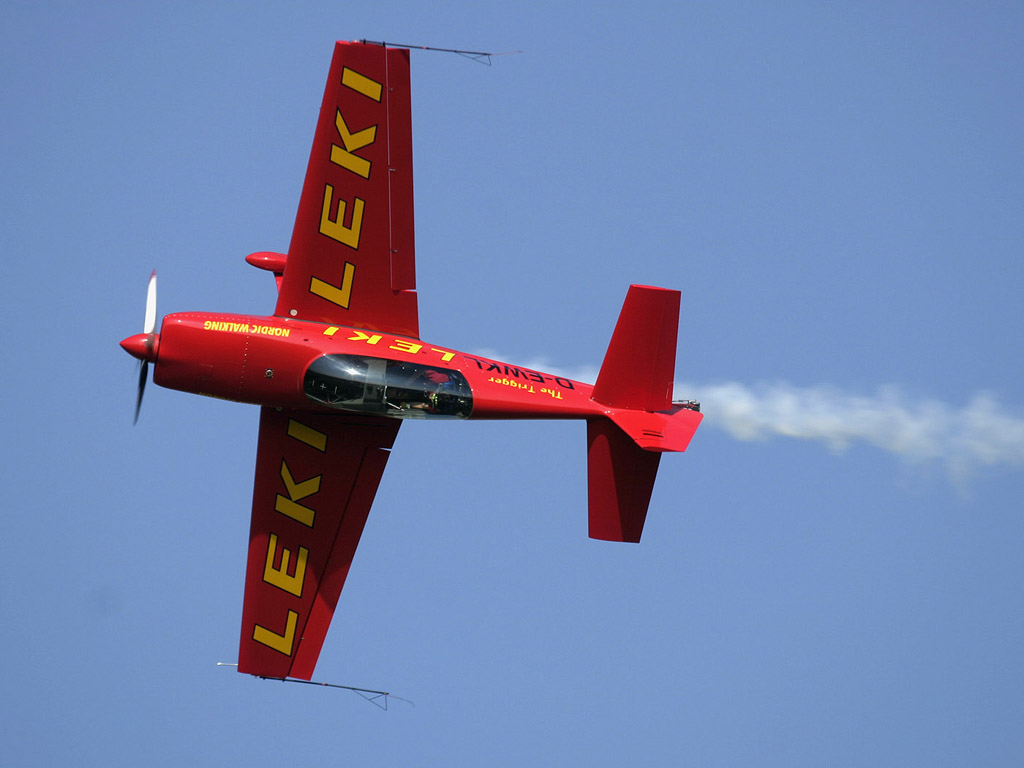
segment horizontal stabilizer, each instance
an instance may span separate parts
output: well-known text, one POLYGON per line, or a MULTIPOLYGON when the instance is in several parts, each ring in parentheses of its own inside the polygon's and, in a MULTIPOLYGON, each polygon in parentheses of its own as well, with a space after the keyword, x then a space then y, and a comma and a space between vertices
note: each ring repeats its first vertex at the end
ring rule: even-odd
POLYGON ((639 542, 642 532, 660 460, 661 453, 643 449, 628 435, 607 418, 588 419, 588 480, 589 534, 591 538, 612 541, 639 542))
POLYGON ((654 287, 631 285, 621 311, 592 394, 594 401, 608 406, 645 411, 660 411, 670 408, 674 375, 680 295, 679 291, 654 287))

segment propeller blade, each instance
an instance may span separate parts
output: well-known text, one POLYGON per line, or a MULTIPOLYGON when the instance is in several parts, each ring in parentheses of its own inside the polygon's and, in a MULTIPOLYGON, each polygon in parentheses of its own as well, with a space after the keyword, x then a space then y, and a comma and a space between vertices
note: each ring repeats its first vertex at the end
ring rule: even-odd
POLYGON ((155 331, 156 325, 156 270, 154 270, 151 275, 148 286, 145 313, 145 317, 143 333, 147 334, 151 334, 155 331))
POLYGON ((140 373, 137 391, 137 398, 134 416, 133 425, 137 424, 146 383, 148 376, 148 361, 142 360, 140 367, 140 373))
POLYGON ((158 339, 156 332, 157 319, 156 308, 156 270, 153 270, 148 283, 143 334, 131 337, 121 342, 123 348, 141 361, 135 410, 133 424, 137 424, 147 379, 150 360, 155 360, 155 352, 158 339))

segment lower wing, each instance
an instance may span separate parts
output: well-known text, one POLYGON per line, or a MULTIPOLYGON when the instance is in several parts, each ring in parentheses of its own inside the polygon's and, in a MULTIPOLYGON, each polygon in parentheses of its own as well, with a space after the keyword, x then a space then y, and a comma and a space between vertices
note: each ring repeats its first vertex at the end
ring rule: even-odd
POLYGON ((263 677, 310 679, 399 427, 400 421, 381 418, 278 410, 264 406, 261 415, 239 655, 239 671, 263 677))

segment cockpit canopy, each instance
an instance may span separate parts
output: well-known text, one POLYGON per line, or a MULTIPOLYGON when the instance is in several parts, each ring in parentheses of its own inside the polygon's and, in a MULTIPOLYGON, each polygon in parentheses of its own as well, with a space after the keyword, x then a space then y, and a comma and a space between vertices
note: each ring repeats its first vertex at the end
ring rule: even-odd
POLYGON ((337 354, 320 357, 309 366, 304 377, 304 391, 312 401, 338 409, 399 418, 468 418, 472 409, 472 392, 464 376, 456 370, 401 361, 354 355, 337 354))

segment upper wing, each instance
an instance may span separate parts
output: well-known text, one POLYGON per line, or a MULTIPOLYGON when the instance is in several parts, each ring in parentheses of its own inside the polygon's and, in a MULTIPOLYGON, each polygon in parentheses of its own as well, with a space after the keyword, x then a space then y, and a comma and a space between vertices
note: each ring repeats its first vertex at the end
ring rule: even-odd
POLYGON ((418 337, 418 316, 415 289, 410 75, 408 51, 369 44, 337 42, 334 53, 303 188, 275 314, 418 337))
POLYGON ((278 410, 264 406, 261 415, 239 658, 239 671, 265 677, 310 679, 400 423, 382 418, 278 410))

